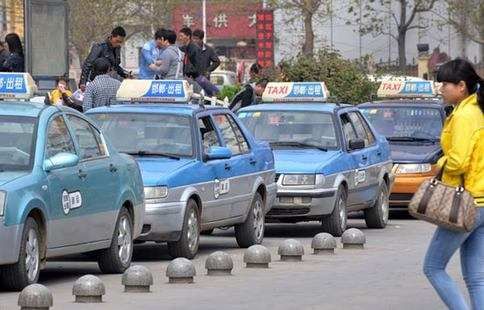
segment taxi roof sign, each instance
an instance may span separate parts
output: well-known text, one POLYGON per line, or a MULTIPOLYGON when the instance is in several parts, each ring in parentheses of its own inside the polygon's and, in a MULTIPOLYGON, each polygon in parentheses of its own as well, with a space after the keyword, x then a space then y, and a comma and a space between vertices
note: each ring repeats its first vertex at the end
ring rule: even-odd
POLYGON ((28 99, 32 98, 37 90, 37 86, 35 82, 29 73, 0 73, 0 99, 28 99))
POLYGON ((272 82, 268 83, 262 96, 262 101, 265 102, 324 102, 328 99, 329 93, 324 82, 272 82))
POLYGON ((387 80, 382 82, 377 92, 377 96, 380 98, 408 98, 431 97, 435 97, 436 95, 434 84, 432 81, 420 80, 387 80))
POLYGON ((116 98, 121 101, 152 102, 174 102, 185 103, 189 102, 193 91, 187 81, 183 80, 135 80, 125 79, 118 90, 116 98))

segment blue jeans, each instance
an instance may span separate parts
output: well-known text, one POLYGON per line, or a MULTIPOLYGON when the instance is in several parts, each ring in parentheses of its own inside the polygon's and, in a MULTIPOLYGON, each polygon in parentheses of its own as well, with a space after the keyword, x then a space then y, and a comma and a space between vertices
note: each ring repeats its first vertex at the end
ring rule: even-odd
POLYGON ((484 208, 479 208, 477 221, 472 232, 468 233, 459 233, 438 227, 435 232, 430 244, 425 258, 423 270, 432 285, 448 308, 454 310, 469 309, 464 297, 457 285, 450 277, 445 270, 446 266, 456 250, 460 248, 462 274, 470 295, 472 309, 484 309, 484 208))

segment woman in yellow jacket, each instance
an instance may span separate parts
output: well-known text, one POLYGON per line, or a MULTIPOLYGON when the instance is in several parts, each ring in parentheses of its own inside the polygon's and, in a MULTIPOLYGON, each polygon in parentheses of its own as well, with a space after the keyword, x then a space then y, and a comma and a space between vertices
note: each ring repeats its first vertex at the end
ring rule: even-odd
POLYGON ((442 182, 454 186, 462 185, 472 194, 479 209, 478 216, 474 229, 469 233, 460 233, 438 227, 432 239, 426 255, 423 269, 425 274, 443 301, 449 309, 469 309, 464 297, 456 284, 445 271, 446 266, 455 252, 460 248, 462 273, 468 289, 473 309, 484 309, 484 82, 469 62, 461 59, 456 59, 441 66, 437 74, 437 81, 442 83, 441 91, 444 102, 455 106, 452 114, 447 118, 441 136, 441 143, 444 155, 439 161, 439 165, 443 171, 442 182))

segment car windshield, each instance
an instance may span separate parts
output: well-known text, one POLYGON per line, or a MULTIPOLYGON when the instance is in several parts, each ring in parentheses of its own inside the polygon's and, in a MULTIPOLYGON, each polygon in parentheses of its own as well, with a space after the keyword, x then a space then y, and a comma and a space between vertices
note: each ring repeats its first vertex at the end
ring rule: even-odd
POLYGON ((436 108, 414 107, 366 107, 361 109, 363 113, 370 122, 379 133, 387 137, 390 141, 395 140, 431 140, 436 141, 439 139, 442 128, 443 120, 440 110, 436 108))
POLYGON ((238 115, 244 124, 254 135, 257 139, 269 142, 272 146, 283 147, 312 148, 324 149, 337 148, 338 146, 332 115, 328 113, 309 111, 253 111, 249 112, 240 112, 238 115))
POLYGON ((0 172, 11 171, 20 171, 31 170, 33 161, 34 147, 34 131, 36 122, 36 118, 32 117, 14 116, 0 116, 0 172))
POLYGON ((173 158, 184 157, 190 157, 194 154, 193 150, 192 135, 189 117, 169 114, 153 114, 143 113, 138 114, 116 113, 90 114, 90 116, 94 118, 113 145, 118 151, 134 155, 145 156, 161 156, 173 158))

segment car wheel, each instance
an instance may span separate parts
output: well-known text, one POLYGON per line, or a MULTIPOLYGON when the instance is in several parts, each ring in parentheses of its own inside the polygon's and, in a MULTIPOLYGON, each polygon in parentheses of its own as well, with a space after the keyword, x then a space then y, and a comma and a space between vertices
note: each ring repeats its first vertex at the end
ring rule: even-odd
POLYGON ((210 235, 214 232, 214 228, 206 230, 205 230, 201 232, 201 235, 210 235))
POLYGON ((331 234, 336 237, 340 237, 346 229, 347 223, 347 212, 346 208, 347 200, 347 194, 345 189, 342 185, 338 189, 336 197, 335 204, 333 211, 330 215, 323 218, 321 222, 323 231, 331 234))
POLYGON ((389 216, 389 194, 388 187, 385 181, 383 181, 378 194, 378 197, 374 204, 371 208, 365 209, 364 214, 365 212, 365 221, 368 228, 375 228, 380 229, 385 228, 388 222, 389 216))
POLYGON ((235 225, 235 232, 236 240, 238 244, 241 248, 245 248, 249 247, 253 245, 262 243, 264 236, 265 227, 264 202, 261 195, 257 192, 254 197, 247 217, 245 222, 241 224, 235 225))
POLYGON ((30 217, 26 220, 23 232, 20 247, 19 259, 17 263, 11 265, 3 266, 1 270, 1 275, 0 277, 3 287, 9 290, 14 290, 19 291, 29 285, 37 282, 39 277, 40 269, 41 238, 37 222, 32 218, 30 217))
POLYGON ((200 235, 200 221, 199 216, 198 207, 197 203, 193 200, 189 200, 187 204, 181 236, 179 241, 173 242, 168 242, 168 248, 169 254, 172 258, 183 257, 189 259, 191 259, 195 257, 198 251, 200 235))
POLYGON ((131 262, 134 244, 133 239, 133 222, 127 209, 123 207, 120 212, 113 235, 110 247, 99 252, 98 263, 99 267, 103 273, 123 273, 130 266, 131 262))

